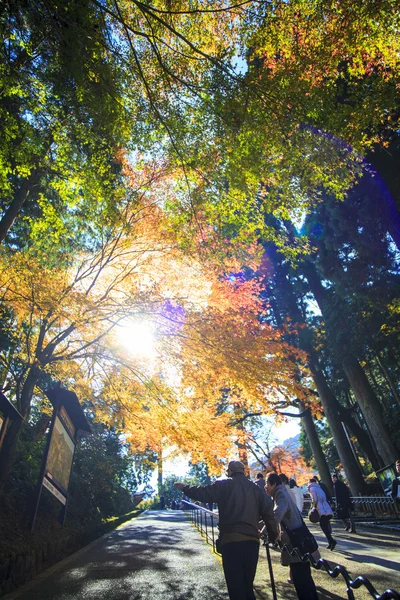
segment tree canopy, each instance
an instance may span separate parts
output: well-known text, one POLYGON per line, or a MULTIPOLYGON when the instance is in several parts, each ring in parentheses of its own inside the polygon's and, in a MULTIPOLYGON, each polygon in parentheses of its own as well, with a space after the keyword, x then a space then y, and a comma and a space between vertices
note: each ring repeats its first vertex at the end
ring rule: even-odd
MULTIPOLYGON (((294 406, 300 414, 320 470, 328 468, 313 420, 326 419, 353 489, 362 492, 364 471, 390 463, 399 447, 396 421, 390 418, 399 399, 398 341, 400 220, 394 196, 399 116, 399 12, 395 0, 361 2, 292 0, 285 2, 195 0, 19 2, 6 3, 0 13, 2 41, 0 75, 0 252, 1 326, 0 369, 3 390, 28 422, 46 387, 58 381, 90 405, 95 419, 125 438, 131 452, 161 460, 164 445, 186 452, 194 463, 204 463, 216 475, 230 453, 247 443, 241 420, 254 413, 277 415, 294 406), (127 351, 117 333, 130 328, 132 337, 139 322, 154 336, 151 353, 127 351), (348 446, 354 443, 364 456, 361 466, 348 446)), ((8 428, 0 455, 4 483, 17 448, 19 424, 8 428)))

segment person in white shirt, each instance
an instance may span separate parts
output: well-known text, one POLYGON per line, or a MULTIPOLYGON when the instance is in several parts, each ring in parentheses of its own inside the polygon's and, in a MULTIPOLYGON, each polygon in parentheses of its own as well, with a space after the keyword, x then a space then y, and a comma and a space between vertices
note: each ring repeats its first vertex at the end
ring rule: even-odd
POLYGON ((303 501, 304 503, 303 493, 300 487, 298 487, 296 482, 293 478, 289 480, 289 484, 290 492, 294 500, 296 505, 300 512, 302 512, 303 508, 303 501))

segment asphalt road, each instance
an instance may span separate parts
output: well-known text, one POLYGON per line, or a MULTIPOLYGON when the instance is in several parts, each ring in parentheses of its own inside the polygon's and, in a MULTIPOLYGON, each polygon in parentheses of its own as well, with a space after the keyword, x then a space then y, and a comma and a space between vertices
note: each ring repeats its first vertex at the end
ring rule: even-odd
MULTIPOLYGON (((32 582, 5 596, 4 600, 216 600, 228 600, 220 559, 217 557, 181 511, 147 511, 135 519, 125 524, 44 572, 32 582)), ((400 533, 359 527, 357 535, 344 532, 341 525, 334 524, 334 536, 338 542, 334 553, 326 549, 326 541, 318 526, 310 526, 317 538, 322 556, 330 562, 332 568, 338 563, 346 567, 353 578, 362 574, 367 576, 380 594, 389 587, 400 591, 400 533)), ((344 578, 331 579, 327 573, 312 569, 320 600, 344 600, 348 598, 344 578)), ((278 552, 271 552, 278 600, 297 600, 294 588, 288 581, 289 569, 280 565, 278 552)), ((262 547, 255 583, 256 596, 260 600, 273 600, 265 553, 262 547)), ((371 600, 372 596, 362 587, 354 591, 356 600, 371 600)))
POLYGON ((147 511, 135 519, 125 524, 39 575, 36 579, 12 593, 3 596, 4 600, 174 600, 228 600, 222 569, 219 560, 181 511, 147 511))

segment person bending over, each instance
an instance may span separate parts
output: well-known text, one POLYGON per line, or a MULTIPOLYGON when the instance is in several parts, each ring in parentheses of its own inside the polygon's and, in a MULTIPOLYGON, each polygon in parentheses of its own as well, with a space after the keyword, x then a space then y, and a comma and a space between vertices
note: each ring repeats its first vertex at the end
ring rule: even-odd
MULTIPOLYGON (((269 473, 266 479, 267 483, 266 487, 267 493, 274 499, 274 515, 277 525, 283 524, 281 536, 282 546, 286 545, 291 547, 290 540, 286 530, 294 530, 299 528, 303 525, 303 520, 301 514, 294 501, 290 493, 282 483, 280 477, 275 473, 269 473)), ((311 574, 311 566, 309 562, 303 562, 296 556, 292 556, 286 550, 282 550, 281 555, 281 564, 290 567, 290 578, 295 587, 298 599, 301 600, 318 600, 318 597, 314 581, 311 574)), ((313 553, 313 556, 317 561, 320 557, 318 550, 313 553)))

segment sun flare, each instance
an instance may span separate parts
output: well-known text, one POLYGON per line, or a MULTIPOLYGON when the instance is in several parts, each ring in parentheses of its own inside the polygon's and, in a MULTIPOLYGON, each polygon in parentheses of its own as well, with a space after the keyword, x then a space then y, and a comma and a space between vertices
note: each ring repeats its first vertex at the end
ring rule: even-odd
POLYGON ((154 325, 149 322, 143 321, 125 320, 118 325, 116 331, 119 343, 133 356, 149 360, 153 360, 155 357, 156 351, 155 347, 156 345, 154 325))

